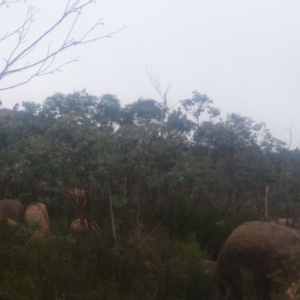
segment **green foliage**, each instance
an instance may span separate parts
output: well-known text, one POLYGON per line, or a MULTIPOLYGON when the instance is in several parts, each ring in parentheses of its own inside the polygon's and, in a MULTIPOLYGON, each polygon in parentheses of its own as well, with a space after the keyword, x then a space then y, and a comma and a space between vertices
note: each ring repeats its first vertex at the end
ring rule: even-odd
POLYGON ((199 127, 200 122, 199 119, 202 114, 206 112, 209 114, 210 118, 214 118, 218 116, 220 113, 219 109, 217 109, 211 106, 213 102, 213 100, 209 99, 207 96, 196 91, 193 92, 193 97, 185 100, 180 101, 182 106, 184 110, 188 113, 194 118, 196 119, 196 122, 199 127))
POLYGON ((132 122, 143 125, 154 121, 158 122, 164 120, 165 114, 162 104, 152 99, 144 99, 140 98, 140 99, 133 103, 126 106, 125 111, 127 114, 127 116, 130 116, 131 122, 129 122, 128 123, 129 119, 127 119, 128 124, 132 124, 131 121, 132 122))
POLYGON ((0 236, 7 240, 1 244, 1 263, 0 280, 1 294, 9 299, 21 300, 26 299, 83 299, 171 299, 206 299, 215 293, 212 274, 207 274, 201 262, 206 255, 199 247, 193 236, 186 242, 172 242, 167 234, 156 234, 144 244, 129 244, 122 248, 114 248, 104 235, 92 235, 88 238, 83 236, 58 233, 40 241, 29 240, 24 244, 24 237, 17 234, 19 229, 11 230, 9 236, 4 233, 9 227, 4 221, 0 226, 0 236))
POLYGON ((72 238, 63 235, 53 236, 43 241, 29 241, 24 244, 23 239, 17 232, 13 235, 13 242, 2 244, 2 253, 6 254, 6 263, 2 265, 0 279, 1 291, 15 299, 94 299, 92 298, 84 298, 86 294, 90 295, 94 294, 102 289, 102 294, 99 294, 97 299, 106 299, 104 295, 110 293, 109 288, 104 288, 105 284, 106 260, 109 256, 107 249, 107 245, 103 244, 99 237, 92 236, 87 240, 81 237, 72 238))
POLYGON ((175 294, 177 299, 185 299, 189 300, 204 299, 210 299, 216 292, 214 281, 212 274, 207 273, 204 267, 202 260, 206 258, 206 253, 200 250, 199 245, 197 244, 195 235, 191 235, 186 242, 177 242, 175 246, 176 255, 170 259, 170 276, 172 277, 170 290, 175 294))
POLYGON ((247 221, 255 220, 255 215, 248 214, 246 213, 238 215, 222 215, 219 210, 218 210, 205 201, 201 201, 201 203, 195 203, 191 205, 186 199, 173 199, 168 210, 168 213, 165 217, 165 224, 169 229, 173 237, 183 239, 192 234, 194 234, 197 241, 200 244, 202 249, 206 249, 210 256, 215 260, 221 248, 232 231, 241 224, 247 221))
POLYGON ((299 247, 295 247, 285 259, 283 260, 281 268, 277 270, 273 273, 271 277, 274 283, 282 289, 280 290, 286 290, 293 284, 299 285, 299 281, 300 279, 299 275, 300 261, 300 249, 299 247))

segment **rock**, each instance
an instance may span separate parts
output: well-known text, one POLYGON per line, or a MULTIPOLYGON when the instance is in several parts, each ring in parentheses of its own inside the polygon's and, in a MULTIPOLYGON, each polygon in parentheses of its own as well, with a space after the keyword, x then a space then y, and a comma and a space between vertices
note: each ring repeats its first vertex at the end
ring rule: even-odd
POLYGON ((33 236, 34 238, 39 239, 44 237, 50 230, 50 224, 47 210, 46 205, 42 203, 37 202, 31 204, 27 207, 25 211, 24 218, 25 223, 29 226, 33 226, 37 225, 37 227, 33 236))
MULTIPOLYGON (((79 218, 75 220, 71 223, 71 229, 75 232, 83 234, 88 233, 90 232, 88 227, 88 223, 86 219, 83 219, 82 222, 79 218)), ((97 223, 93 220, 91 222, 91 227, 92 231, 99 234, 101 232, 97 223)))
POLYGON ((23 220, 25 208, 24 207, 19 201, 10 199, 4 199, 0 201, 0 218, 8 218, 17 222, 21 222, 23 220))
POLYGON ((300 290, 299 287, 300 287, 299 283, 297 283, 293 282, 286 290, 285 293, 287 300, 296 300, 300 299, 300 295, 299 294, 300 290))
POLYGON ((6 218, 6 222, 11 226, 14 227, 19 225, 17 222, 9 218, 6 218))
POLYGON ((256 294, 256 299, 262 299, 264 300, 271 299, 272 280, 271 275, 280 270, 277 283, 284 283, 283 290, 294 282, 298 282, 298 278, 292 278, 284 266, 284 260, 288 258, 290 253, 298 247, 300 247, 300 231, 292 228, 279 225, 274 223, 254 221, 255 222, 246 222, 234 230, 227 240, 224 246, 220 252, 217 259, 216 273, 217 282, 224 299, 244 299, 244 288, 246 283, 248 288, 256 294))
POLYGON ((17 226, 20 224, 15 221, 9 218, 0 218, 1 223, 3 221, 7 224, 13 227, 17 226))
POLYGON ((205 273, 210 274, 214 274, 216 267, 216 262, 214 261, 209 260, 205 259, 202 259, 201 261, 205 270, 205 273))
POLYGON ((77 233, 87 233, 89 232, 88 223, 86 219, 83 219, 81 222, 81 219, 78 219, 74 220, 71 224, 71 229, 77 233))

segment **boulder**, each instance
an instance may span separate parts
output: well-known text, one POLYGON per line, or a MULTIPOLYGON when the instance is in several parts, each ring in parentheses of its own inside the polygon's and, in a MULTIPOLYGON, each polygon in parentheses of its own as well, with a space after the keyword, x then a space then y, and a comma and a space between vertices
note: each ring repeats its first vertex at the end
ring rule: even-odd
POLYGON ((46 205, 42 203, 37 202, 31 204, 26 208, 24 216, 24 220, 26 224, 26 225, 35 227, 34 226, 36 225, 37 227, 34 233, 33 237, 37 239, 43 238, 50 230, 50 225, 49 218, 47 210, 46 205))
POLYGON ((71 224, 71 228, 74 232, 79 233, 87 233, 89 232, 88 223, 86 219, 81 220, 81 219, 77 218, 79 219, 75 219, 71 224))
POLYGON ((12 227, 15 227, 19 225, 19 223, 9 218, 0 218, 1 223, 4 222, 12 227))
POLYGON ((273 284, 272 276, 277 272, 276 284, 283 284, 282 289, 285 290, 294 282, 298 282, 298 278, 293 278, 286 268, 286 262, 290 254, 300 246, 300 231, 289 227, 279 225, 275 223, 254 221, 244 223, 234 230, 228 238, 218 256, 216 268, 216 277, 220 291, 225 299, 244 299, 245 284, 248 292, 250 289, 255 295, 256 299, 261 299, 266 300, 271 298, 272 282, 273 284))
POLYGON ((300 298, 299 291, 300 293, 299 287, 300 287, 299 283, 294 282, 286 289, 285 294, 287 300, 299 300, 300 298))
MULTIPOLYGON (((90 233, 88 226, 88 223, 86 219, 81 220, 80 218, 76 219, 71 223, 71 228, 74 232, 83 234, 90 233)), ((93 219, 91 222, 91 228, 93 232, 100 233, 100 230, 98 225, 93 219)))
POLYGON ((21 222, 23 220, 25 208, 24 207, 19 201, 10 199, 2 199, 4 200, 0 200, 0 218, 8 218, 17 222, 21 222))
POLYGON ((202 263, 206 274, 214 274, 215 272, 216 266, 216 262, 211 260, 203 259, 201 261, 202 263))
POLYGON ((6 220, 7 224, 8 224, 13 227, 20 225, 15 221, 9 218, 6 218, 6 220))

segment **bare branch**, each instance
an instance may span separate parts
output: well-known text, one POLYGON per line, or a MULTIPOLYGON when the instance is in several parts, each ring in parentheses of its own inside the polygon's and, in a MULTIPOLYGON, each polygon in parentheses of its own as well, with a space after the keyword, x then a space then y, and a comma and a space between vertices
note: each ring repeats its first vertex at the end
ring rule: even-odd
POLYGON ((4 0, 0 1, 0 9, 4 4, 4 6, 9 7, 9 4, 13 3, 20 2, 20 0, 4 0))
POLYGON ((292 120, 289 128, 283 127, 281 127, 289 132, 289 145, 287 149, 290 150, 290 148, 292 144, 292 128, 293 120, 292 120))
POLYGON ((164 107, 166 110, 167 106, 167 96, 172 86, 171 82, 170 84, 169 82, 167 86, 164 91, 161 87, 161 79, 155 74, 154 74, 152 70, 151 73, 146 67, 146 73, 148 76, 152 85, 164 102, 164 107))
MULTIPOLYGON (((30 6, 27 11, 26 17, 21 26, 9 33, 4 34, 4 36, 0 38, 0 42, 1 42, 9 38, 14 35, 16 35, 20 36, 20 33, 25 31, 25 29, 27 29, 26 31, 28 31, 30 28, 31 23, 34 21, 33 18, 34 14, 38 11, 33 11, 33 7, 30 6), (30 23, 29 25, 28 27, 28 23, 30 23)), ((19 2, 17 1, 16 1, 14 2, 19 2)), ((1 4, 0 6, 1 8, 1 4)), ((27 34, 27 32, 25 33, 27 34)))
MULTIPOLYGON (((25 80, 20 82, 17 84, 9 86, 4 89, 0 89, 0 91, 2 90, 6 90, 15 88, 26 84, 36 77, 39 77, 50 74, 54 74, 56 72, 62 72, 62 68, 67 65, 74 62, 78 62, 79 60, 77 57, 66 62, 55 68, 48 71, 47 71, 50 66, 50 65, 45 68, 42 69, 40 68, 32 75, 25 80)), ((53 63, 55 58, 53 57, 51 64, 53 63)))
MULTIPOLYGON (((52 67, 58 55, 59 55, 66 50, 74 46, 90 43, 102 39, 111 37, 127 27, 125 26, 108 34, 92 38, 88 38, 93 30, 100 25, 103 25, 103 20, 99 19, 98 21, 79 37, 72 37, 75 28, 78 23, 82 13, 82 10, 87 6, 96 2, 93 0, 68 0, 67 4, 61 16, 45 31, 32 41, 27 41, 26 39, 31 29, 32 24, 35 20, 34 17, 38 11, 34 7, 30 6, 29 7, 23 24, 16 29, 0 38, 0 43, 14 36, 17 36, 17 41, 7 58, 2 58, 5 62, 2 71, 0 68, 0 81, 9 76, 25 71, 33 70, 32 75, 27 75, 27 78, 11 85, 0 88, 0 91, 14 88, 27 83, 35 77, 42 76, 56 72, 61 71, 63 67, 72 62, 78 61, 78 58, 72 59, 56 67, 52 67), (44 56, 31 61, 24 62, 24 60, 29 54, 33 52, 37 45, 38 45, 60 27, 60 26, 66 19, 70 19, 73 15, 74 18, 63 42, 51 50, 51 42, 48 46, 48 49, 44 56)), ((0 3, 0 7, 9 3, 19 2, 21 0, 2 0, 0 3)))
POLYGON ((153 71, 150 72, 146 66, 146 73, 148 76, 152 85, 156 91, 163 100, 163 107, 164 119, 161 123, 160 130, 160 135, 163 136, 163 134, 165 123, 168 113, 169 110, 168 105, 167 96, 173 84, 169 83, 164 91, 161 87, 161 82, 160 77, 159 79, 155 73, 154 75, 153 71))

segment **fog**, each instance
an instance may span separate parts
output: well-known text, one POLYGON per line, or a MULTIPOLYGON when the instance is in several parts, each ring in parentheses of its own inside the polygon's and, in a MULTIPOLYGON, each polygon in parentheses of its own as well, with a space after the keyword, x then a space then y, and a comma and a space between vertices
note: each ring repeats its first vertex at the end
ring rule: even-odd
MULTIPOLYGON (((127 27, 111 37, 102 39, 96 42, 72 48, 57 58, 57 65, 79 56, 79 61, 65 66, 63 71, 34 79, 26 85, 13 89, 0 92, 0 98, 4 107, 12 108, 15 103, 26 101, 43 102, 45 98, 56 92, 68 93, 85 88, 91 94, 99 96, 106 93, 117 95, 122 104, 130 103, 141 97, 161 100, 149 80, 147 70, 159 77, 163 88, 172 82, 172 87, 168 95, 169 104, 175 107, 179 100, 189 98, 194 90, 204 94, 214 100, 215 106, 220 108, 224 117, 228 113, 237 113, 266 123, 275 137, 290 142, 289 128, 292 133, 293 147, 300 147, 300 120, 298 116, 300 109, 300 38, 300 1, 235 1, 231 0, 223 1, 182 1, 178 0, 166 1, 108 0, 89 5, 83 12, 75 31, 78 35, 95 23, 99 18, 103 18, 103 25, 93 31, 92 36, 104 36, 123 27, 127 27)), ((27 0, 26 3, 16 3, 7 8, 0 8, 0 36, 14 28, 23 20, 28 4, 32 4, 38 8, 29 38, 33 38, 55 21, 63 11, 67 1, 33 1, 27 0)), ((52 40, 53 46, 64 38, 71 23, 66 23, 48 40, 37 49, 35 55, 42 55, 47 51, 48 43, 52 40)), ((13 40, 6 43, 0 43, 0 54, 3 59, 10 52, 14 44, 13 40)), ((0 83, 0 88, 6 85, 16 83, 24 74, 9 77, 0 83)))

